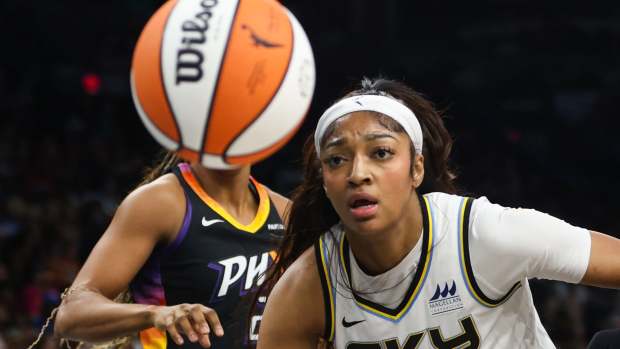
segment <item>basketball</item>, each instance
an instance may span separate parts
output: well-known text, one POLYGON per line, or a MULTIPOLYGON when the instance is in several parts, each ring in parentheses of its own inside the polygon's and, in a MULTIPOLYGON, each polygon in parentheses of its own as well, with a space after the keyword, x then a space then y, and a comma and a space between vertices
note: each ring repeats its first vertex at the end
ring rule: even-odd
POLYGON ((293 15, 275 0, 171 0, 164 4, 150 19, 141 33, 134 50, 130 78, 132 96, 140 118, 151 135, 165 148, 176 151, 182 158, 215 169, 228 169, 256 162, 270 155, 285 145, 300 127, 310 105, 315 83, 315 63, 310 43, 302 27, 293 15))

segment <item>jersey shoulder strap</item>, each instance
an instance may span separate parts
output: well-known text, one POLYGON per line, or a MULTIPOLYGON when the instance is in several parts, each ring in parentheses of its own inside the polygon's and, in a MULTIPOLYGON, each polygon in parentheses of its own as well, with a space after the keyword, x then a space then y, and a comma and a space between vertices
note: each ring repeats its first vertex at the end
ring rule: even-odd
POLYGON ((330 270, 328 262, 329 258, 329 251, 325 243, 324 236, 321 236, 314 244, 315 257, 322 289, 324 303, 325 319, 325 327, 323 337, 327 342, 332 342, 334 338, 335 328, 335 323, 334 321, 335 317, 334 290, 330 276, 330 270))
POLYGON ((507 301, 522 285, 520 281, 515 283, 505 295, 497 299, 493 299, 485 295, 477 283, 471 263, 471 259, 469 245, 469 233, 471 212, 473 204, 475 200, 470 197, 464 197, 461 202, 458 219, 459 223, 459 251, 461 268, 464 270, 465 281, 468 288, 473 297, 482 305, 491 308, 499 306, 507 301))

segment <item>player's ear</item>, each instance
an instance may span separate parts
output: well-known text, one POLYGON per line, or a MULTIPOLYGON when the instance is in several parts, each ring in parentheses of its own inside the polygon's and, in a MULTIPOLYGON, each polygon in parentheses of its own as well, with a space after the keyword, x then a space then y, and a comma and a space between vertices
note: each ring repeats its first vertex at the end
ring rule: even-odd
POLYGON ((413 161, 412 168, 413 173, 412 174, 412 183, 413 187, 417 189, 422 183, 424 178, 424 156, 420 154, 416 154, 413 161))

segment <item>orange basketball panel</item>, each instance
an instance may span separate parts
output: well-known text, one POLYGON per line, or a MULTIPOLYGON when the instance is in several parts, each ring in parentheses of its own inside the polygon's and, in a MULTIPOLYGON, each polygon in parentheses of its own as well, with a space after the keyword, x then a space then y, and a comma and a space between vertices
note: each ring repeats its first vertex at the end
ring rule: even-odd
POLYGON ((287 72, 293 48, 293 30, 287 14, 277 1, 247 1, 241 0, 231 29, 231 33, 227 49, 223 59, 218 84, 213 98, 204 151, 208 153, 222 153, 246 127, 254 121, 272 100, 287 72))
POLYGON ((195 162, 199 161, 200 154, 197 152, 186 148, 182 148, 176 152, 182 158, 186 160, 191 162, 195 162))
POLYGON ((138 40, 134 52, 132 64, 132 69, 137 97, 144 111, 160 131, 170 138, 176 141, 180 141, 180 136, 164 89, 163 78, 161 70, 161 58, 160 53, 165 26, 168 18, 178 0, 173 0, 166 3, 154 14, 146 25, 138 40))

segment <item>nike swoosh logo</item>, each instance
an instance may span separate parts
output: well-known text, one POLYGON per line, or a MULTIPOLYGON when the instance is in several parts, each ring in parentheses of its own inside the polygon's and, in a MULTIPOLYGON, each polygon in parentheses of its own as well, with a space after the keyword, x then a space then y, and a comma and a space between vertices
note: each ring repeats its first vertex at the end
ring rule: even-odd
POLYGON ((348 322, 344 319, 346 318, 344 316, 342 319, 342 325, 346 328, 350 327, 365 321, 366 320, 362 320, 356 321, 348 322))
POLYGON ((224 221, 220 219, 216 219, 208 220, 204 217, 202 219, 202 226, 207 227, 213 224, 221 222, 225 222, 224 221))

